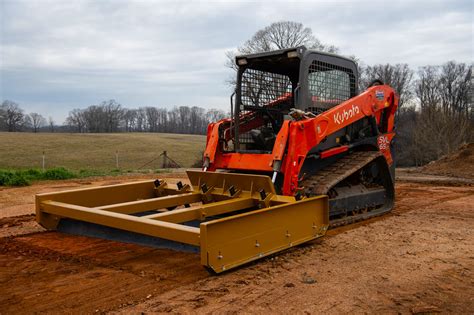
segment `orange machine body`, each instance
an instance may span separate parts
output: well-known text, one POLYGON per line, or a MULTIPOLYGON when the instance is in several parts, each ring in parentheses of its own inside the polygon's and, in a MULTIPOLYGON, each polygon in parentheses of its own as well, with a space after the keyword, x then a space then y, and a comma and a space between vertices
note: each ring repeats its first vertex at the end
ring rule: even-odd
MULTIPOLYGON (((298 189, 298 181, 303 163, 311 149, 315 147, 332 134, 344 128, 365 117, 371 117, 375 119, 378 129, 377 144, 378 148, 384 155, 389 166, 393 163, 390 147, 394 134, 394 118, 398 103, 398 97, 392 88, 386 85, 377 85, 369 88, 362 93, 312 118, 307 117, 300 120, 286 120, 277 135, 272 152, 267 154, 241 153, 227 152, 223 149, 228 145, 227 141, 232 137, 231 119, 224 119, 208 126, 206 148, 203 157, 209 161, 208 171, 214 171, 219 169, 255 172, 275 172, 275 162, 282 166, 277 171, 284 175, 282 189, 283 195, 294 195, 298 189), (224 129, 225 139, 219 138, 220 129, 224 129)), ((264 123, 259 119, 242 115, 239 129, 242 133, 264 123)), ((319 153, 319 158, 324 159, 342 153, 349 150, 349 145, 337 145, 319 153)), ((266 106, 273 106, 272 102, 266 106)))

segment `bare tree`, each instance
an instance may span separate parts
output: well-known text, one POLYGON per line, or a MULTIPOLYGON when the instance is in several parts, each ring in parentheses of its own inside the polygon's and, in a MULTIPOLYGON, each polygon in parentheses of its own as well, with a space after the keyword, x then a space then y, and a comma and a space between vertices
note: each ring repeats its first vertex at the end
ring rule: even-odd
POLYGON ((119 129, 120 123, 123 117, 124 112, 121 105, 114 100, 109 100, 101 103, 99 106, 102 110, 103 116, 101 120, 105 123, 104 130, 102 131, 109 132, 117 132, 119 129))
POLYGON ((6 120, 6 110, 3 106, 3 102, 1 106, 0 104, 0 131, 3 131, 7 129, 6 120))
POLYGON ((167 109, 165 108, 158 108, 158 132, 167 132, 169 123, 168 120, 168 116, 167 109))
POLYGON ((148 121, 148 131, 151 132, 157 132, 158 130, 159 113, 156 107, 147 107, 145 108, 147 123, 148 121))
POLYGON ((180 115, 179 111, 177 107, 174 107, 172 110, 168 111, 168 119, 169 123, 168 125, 169 131, 167 132, 176 133, 180 132, 179 128, 180 124, 179 119, 180 115))
POLYGON ((66 123, 76 126, 80 130, 86 128, 88 132, 118 132, 123 124, 124 116, 124 111, 121 105, 114 100, 103 101, 100 105, 92 105, 83 110, 76 110, 71 112, 66 123))
MULTIPOLYGON (((290 48, 304 45, 308 48, 328 52, 334 53, 338 51, 338 48, 332 45, 322 44, 314 35, 310 27, 305 27, 302 23, 290 21, 280 21, 271 24, 263 29, 259 30, 248 40, 236 50, 226 52, 227 58, 226 66, 236 70, 238 68, 235 64, 235 56, 240 55, 290 48)), ((235 84, 235 79, 231 78, 229 82, 233 87, 235 84)))
POLYGON ((86 126, 86 121, 84 113, 84 111, 79 109, 75 109, 71 111, 66 119, 66 124, 75 128, 76 128, 79 133, 85 132, 86 126))
POLYGON ((472 119, 472 103, 469 92, 472 88, 471 83, 471 68, 465 64, 452 62, 448 62, 441 66, 428 66, 420 68, 418 72, 418 78, 414 83, 414 90, 419 103, 419 110, 415 111, 413 115, 407 115, 403 109, 399 112, 397 134, 397 141, 402 163, 410 165, 422 165, 452 152, 465 142, 470 142, 474 140, 474 123, 472 119))
POLYGON ((55 130, 55 122, 51 116, 49 116, 48 120, 49 128, 50 132, 54 132, 55 130))
POLYGON ((1 108, 0 113, 2 116, 0 119, 3 123, 6 131, 11 132, 20 131, 23 126, 24 122, 24 116, 23 111, 18 104, 14 102, 9 100, 5 100, 0 107, 1 108))
POLYGON ((147 130, 147 120, 146 109, 142 107, 137 110, 136 131, 143 132, 147 130))
POLYGON ((469 99, 469 94, 471 87, 471 76, 472 72, 471 67, 463 63, 458 63, 451 61, 442 65, 440 69, 439 85, 443 111, 446 113, 455 113, 460 115, 469 116, 470 105, 472 104, 472 100, 469 99))
POLYGON ((124 109, 123 119, 123 123, 125 131, 127 132, 131 132, 135 130, 136 130, 137 116, 137 110, 133 109, 124 109))
POLYGON ((28 117, 31 123, 31 128, 33 129, 34 133, 37 133, 39 129, 45 125, 46 123, 46 119, 41 115, 37 113, 34 112, 25 117, 28 117))
POLYGON ((193 106, 190 111, 189 118, 190 132, 193 134, 200 134, 205 133, 207 124, 207 120, 205 118, 205 110, 202 108, 195 106, 193 106))
POLYGON ((418 79, 415 83, 415 93, 419 100, 421 110, 425 111, 429 111, 430 109, 435 108, 441 103, 441 97, 439 91, 439 67, 435 66, 427 66, 421 67, 418 71, 418 79))
POLYGON ((226 113, 223 111, 219 109, 209 109, 206 114, 206 118, 208 122, 216 122, 226 117, 226 113))
POLYGON ((322 44, 313 34, 311 28, 305 27, 302 23, 290 21, 278 21, 258 31, 242 46, 238 50, 239 53, 247 54, 252 53, 269 51, 296 47, 304 45, 308 48, 331 52, 337 52, 338 49, 335 46, 322 44))
POLYGON ((451 61, 439 66, 428 66, 420 68, 418 72, 418 79, 416 82, 415 92, 420 102, 421 109, 425 111, 440 107, 445 114, 451 115, 462 116, 470 119, 472 112, 472 99, 471 95, 472 85, 472 68, 464 63, 458 63, 451 61))
POLYGON ((101 132, 103 132, 104 128, 104 118, 103 109, 99 106, 95 105, 91 105, 93 106, 90 106, 84 110, 84 117, 86 124, 88 132, 96 133, 101 132))

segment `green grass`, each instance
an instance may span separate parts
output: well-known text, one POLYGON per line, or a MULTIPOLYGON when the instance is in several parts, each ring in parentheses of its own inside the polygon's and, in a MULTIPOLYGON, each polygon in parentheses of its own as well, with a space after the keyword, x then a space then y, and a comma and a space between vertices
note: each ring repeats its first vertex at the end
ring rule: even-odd
POLYGON ((116 173, 141 170, 153 170, 160 169, 162 165, 162 160, 159 156, 163 151, 167 151, 168 156, 185 168, 191 167, 200 157, 205 145, 206 137, 199 135, 160 134, 152 133, 87 134, 41 133, 12 133, 0 132, 0 169, 16 170, 33 169, 42 169, 42 153, 45 152, 45 165, 47 169, 62 167, 74 173, 79 177, 108 175, 114 172, 116 173), (116 167, 116 151, 119 155, 119 168, 116 167))
POLYGON ((17 170, 0 170, 0 186, 25 186, 30 185, 32 181, 39 180, 60 180, 74 178, 78 175, 74 173, 61 167, 57 167, 59 168, 54 168, 43 171, 37 169, 17 170))
POLYGON ((145 174, 154 173, 164 173, 170 171, 165 169, 147 170, 126 170, 114 169, 110 171, 82 170, 75 172, 66 169, 62 167, 58 167, 43 171, 39 169, 9 170, 0 169, 0 186, 29 186, 33 181, 44 180, 62 180, 74 178, 82 178, 98 176, 116 176, 128 173, 140 174, 141 173, 145 174))

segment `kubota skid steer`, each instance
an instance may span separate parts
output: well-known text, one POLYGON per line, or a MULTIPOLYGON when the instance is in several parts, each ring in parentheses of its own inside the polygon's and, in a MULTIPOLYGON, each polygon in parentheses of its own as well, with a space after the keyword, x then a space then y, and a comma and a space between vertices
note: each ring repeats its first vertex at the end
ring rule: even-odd
POLYGON ((358 94, 357 67, 353 61, 336 55, 307 50, 303 47, 236 57, 238 68, 236 92, 231 99, 231 117, 209 125, 203 163, 203 171, 187 171, 191 186, 179 182, 176 187, 171 187, 163 180, 148 181, 36 195, 37 221, 49 230, 84 223, 90 226, 108 227, 167 240, 166 245, 188 244, 199 250, 202 264, 218 273, 324 235, 328 227, 345 224, 383 214, 392 209, 394 200, 394 164, 391 153, 395 112, 399 100, 392 88, 377 80, 363 93, 358 94))

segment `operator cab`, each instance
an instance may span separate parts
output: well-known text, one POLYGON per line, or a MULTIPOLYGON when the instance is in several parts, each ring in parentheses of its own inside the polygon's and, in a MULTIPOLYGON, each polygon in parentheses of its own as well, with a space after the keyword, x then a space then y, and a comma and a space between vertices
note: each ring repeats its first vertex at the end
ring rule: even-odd
POLYGON ((353 60, 332 54, 309 50, 304 47, 300 47, 256 54, 237 56, 236 61, 238 68, 236 94, 236 105, 233 111, 234 131, 234 152, 249 153, 267 153, 272 151, 276 136, 285 120, 290 119, 288 115, 293 108, 318 115, 326 110, 343 102, 357 94, 357 66, 353 60))

